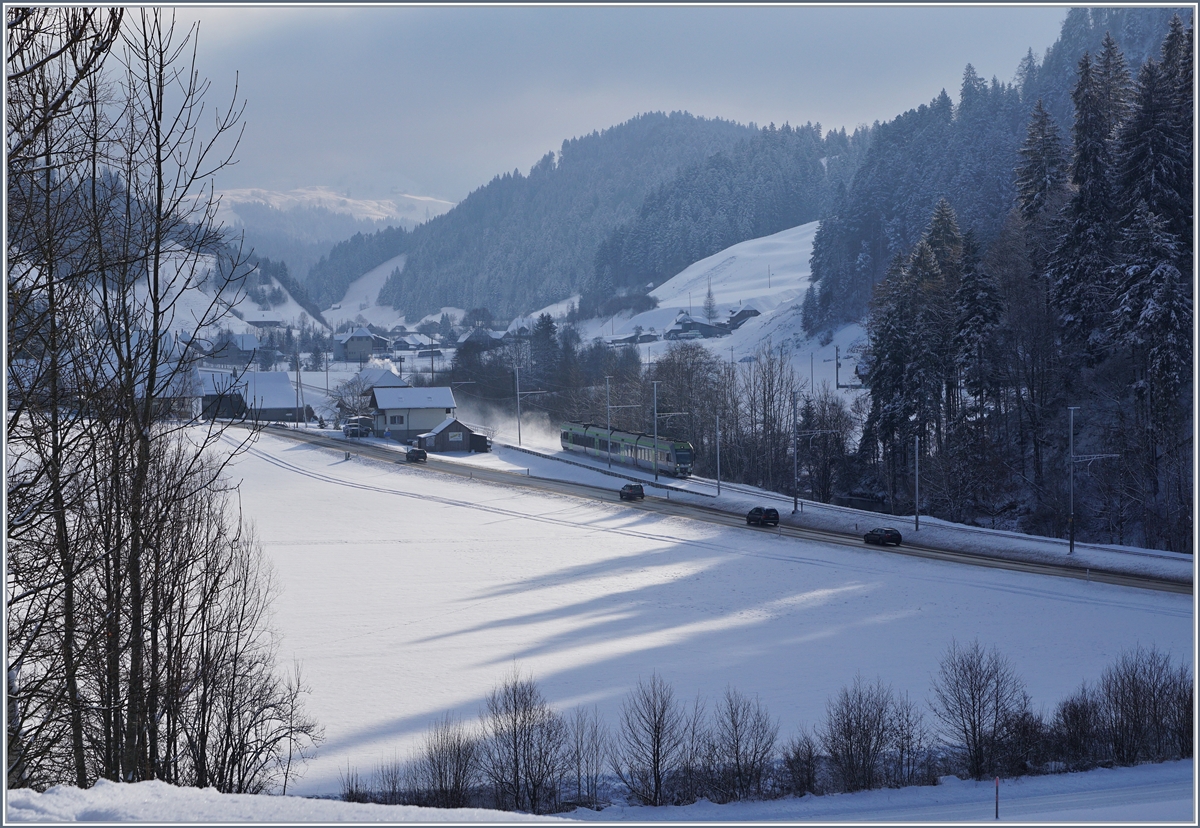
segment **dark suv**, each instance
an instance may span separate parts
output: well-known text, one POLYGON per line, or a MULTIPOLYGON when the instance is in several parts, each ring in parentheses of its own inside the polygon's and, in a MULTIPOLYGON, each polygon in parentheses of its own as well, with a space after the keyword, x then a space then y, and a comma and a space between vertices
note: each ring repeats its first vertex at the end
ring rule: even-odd
POLYGON ((413 447, 409 447, 406 452, 406 458, 408 462, 427 462, 427 453, 424 449, 413 447))
POLYGON ((619 495, 621 500, 640 500, 644 499, 644 490, 642 484, 626 484, 620 490, 619 495))
POLYGON ((876 528, 871 530, 864 535, 864 542, 882 545, 890 543, 897 546, 901 545, 902 538, 900 532, 893 528, 876 528))
POLYGON ((775 508, 765 507, 754 507, 747 515, 746 521, 748 525, 773 526, 778 526, 779 520, 779 516, 778 512, 775 508))

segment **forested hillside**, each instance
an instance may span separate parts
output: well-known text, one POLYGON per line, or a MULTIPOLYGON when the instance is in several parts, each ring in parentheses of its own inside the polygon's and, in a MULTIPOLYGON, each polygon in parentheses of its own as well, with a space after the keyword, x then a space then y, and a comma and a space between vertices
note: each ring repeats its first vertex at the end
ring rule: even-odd
POLYGON ((409 231, 398 227, 389 227, 370 234, 357 233, 352 237, 335 245, 327 256, 323 256, 309 271, 307 279, 308 292, 318 304, 325 308, 341 300, 352 282, 373 268, 402 253, 407 249, 410 239, 409 231))
POLYGON ((875 288, 868 325, 869 409, 857 458, 866 490, 894 505, 914 502, 915 457, 921 457, 921 508, 959 522, 1015 515, 1026 531, 1055 536, 1076 536, 1183 551, 1192 550, 1192 437, 1193 225, 1193 32, 1174 17, 1155 55, 1131 69, 1114 39, 1106 37, 1095 55, 1083 53, 1074 72, 1072 121, 1061 129, 1046 108, 1035 102, 1010 178, 1016 201, 998 229, 954 211, 951 198, 938 201, 920 238, 891 259, 884 282, 875 288), (976 241, 976 227, 992 239, 984 250, 976 241))
MULTIPOLYGON (((405 269, 387 282, 378 300, 403 310, 411 318, 447 305, 489 308, 499 316, 508 316, 561 299, 580 288, 591 272, 596 248, 612 227, 631 218, 648 192, 683 167, 731 147, 754 132, 751 127, 679 113, 647 113, 618 126, 563 142, 560 154, 549 153, 524 176, 517 170, 496 177, 446 214, 416 228, 404 243, 395 235, 389 254, 409 253, 405 269)), ((328 266, 315 268, 309 286, 314 295, 330 295, 312 284, 330 271, 328 266)), ((350 240, 339 255, 349 258, 352 250, 370 242, 350 240)), ((362 258, 360 273, 387 260, 362 258)))
MULTIPOLYGON (((805 302, 805 326, 810 334, 863 317, 874 285, 882 278, 893 255, 910 250, 920 236, 937 201, 946 197, 964 226, 972 228, 983 246, 996 238, 1015 197, 1012 172, 1031 112, 1040 98, 1057 124, 1070 124, 1076 64, 1085 51, 1098 56, 1103 52, 1106 33, 1133 67, 1157 53, 1173 10, 1128 8, 1069 11, 1058 40, 1039 64, 1031 53, 1020 63, 1014 83, 981 80, 970 65, 965 70, 957 107, 944 92, 927 104, 873 128, 866 156, 844 201, 829 211, 813 248, 813 289, 805 302)), ((1110 60, 1115 57, 1115 47, 1109 47, 1110 60)))
POLYGON ((820 124, 777 128, 772 124, 728 152, 717 154, 686 168, 647 197, 635 218, 612 231, 597 250, 594 272, 580 303, 581 317, 612 312, 604 303, 617 294, 658 285, 692 263, 743 240, 764 236, 820 218, 836 200, 836 194, 848 185, 867 143, 866 129, 849 136, 842 129, 822 137, 820 124))

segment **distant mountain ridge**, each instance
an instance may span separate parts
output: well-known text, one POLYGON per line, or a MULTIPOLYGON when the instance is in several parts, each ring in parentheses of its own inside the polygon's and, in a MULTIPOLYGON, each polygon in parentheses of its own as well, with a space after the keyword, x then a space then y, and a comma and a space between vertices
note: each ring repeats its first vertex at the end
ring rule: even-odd
POLYGON ((385 285, 378 299, 415 318, 444 306, 486 306, 502 317, 567 297, 591 275, 595 251, 602 238, 616 225, 633 217, 649 189, 673 177, 680 168, 730 148, 756 131, 753 127, 681 113, 647 113, 603 131, 564 141, 559 153, 549 152, 524 175, 518 170, 497 176, 454 208, 407 233, 379 232, 341 244, 310 272, 307 289, 319 301, 335 302, 354 279, 396 254, 408 253, 406 267, 385 285))

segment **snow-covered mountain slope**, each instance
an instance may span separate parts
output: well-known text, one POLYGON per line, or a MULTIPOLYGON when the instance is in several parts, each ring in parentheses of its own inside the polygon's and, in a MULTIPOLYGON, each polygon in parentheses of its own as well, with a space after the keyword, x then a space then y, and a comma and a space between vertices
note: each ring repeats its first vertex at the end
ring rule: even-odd
POLYGON ((391 219, 403 219, 413 223, 419 223, 444 213, 453 207, 454 203, 440 199, 402 194, 386 200, 353 199, 326 187, 306 187, 283 192, 254 188, 225 190, 221 192, 221 210, 217 217, 229 224, 240 223, 236 205, 253 202, 262 203, 282 211, 300 208, 322 208, 335 213, 345 213, 359 220, 384 221, 391 219))
MULTIPOLYGON (((585 339, 631 334, 636 327, 661 335, 682 311, 704 322, 704 301, 710 284, 717 307, 716 321, 724 320, 744 306, 760 311, 728 336, 696 340, 724 360, 742 361, 752 357, 759 347, 788 348, 792 365, 803 382, 819 388, 822 383, 854 385, 854 351, 865 341, 862 325, 852 324, 839 328, 828 343, 810 339, 802 329, 800 305, 811 281, 810 261, 813 241, 819 222, 812 222, 768 236, 739 243, 693 264, 651 292, 659 301, 659 308, 635 315, 621 314, 605 320, 588 320, 580 325, 581 334, 585 339), (835 371, 834 359, 840 352, 841 368, 835 371)), ((651 361, 672 344, 662 340, 640 346, 644 361, 651 361)), ((848 396, 857 393, 851 389, 842 389, 848 396)))
MULTIPOLYGON (((259 332, 248 320, 271 318, 285 325, 323 327, 324 323, 315 319, 290 296, 285 288, 274 279, 262 287, 266 292, 278 287, 284 294, 285 302, 264 311, 242 291, 230 288, 217 293, 220 286, 212 276, 216 264, 211 256, 176 254, 165 256, 161 283, 168 288, 168 299, 173 305, 173 312, 165 322, 165 328, 188 338, 203 326, 208 326, 197 333, 201 339, 214 337, 219 328, 226 328, 235 334, 259 332), (184 290, 173 289, 185 286, 184 290)), ((143 282, 137 286, 138 295, 144 302, 148 286, 143 282)))

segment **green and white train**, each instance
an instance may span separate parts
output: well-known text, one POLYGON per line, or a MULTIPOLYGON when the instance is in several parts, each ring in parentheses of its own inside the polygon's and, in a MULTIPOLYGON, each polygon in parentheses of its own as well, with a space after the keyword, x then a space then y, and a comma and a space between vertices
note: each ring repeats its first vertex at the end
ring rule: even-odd
POLYGON ((655 450, 657 450, 657 467, 660 472, 679 477, 686 477, 691 474, 694 454, 692 445, 686 441, 660 436, 656 444, 652 435, 620 431, 586 423, 570 422, 561 425, 561 445, 564 450, 574 451, 607 460, 610 453, 612 462, 650 470, 655 468, 655 450))

